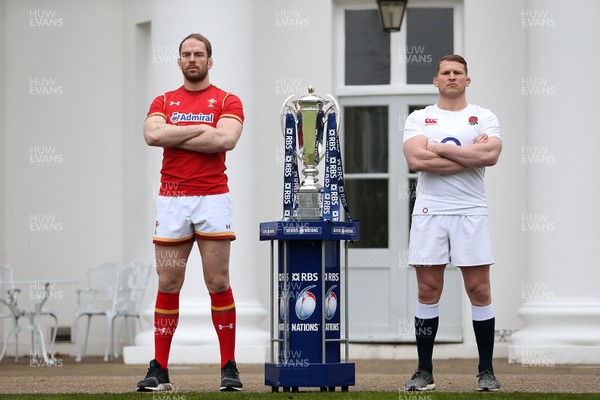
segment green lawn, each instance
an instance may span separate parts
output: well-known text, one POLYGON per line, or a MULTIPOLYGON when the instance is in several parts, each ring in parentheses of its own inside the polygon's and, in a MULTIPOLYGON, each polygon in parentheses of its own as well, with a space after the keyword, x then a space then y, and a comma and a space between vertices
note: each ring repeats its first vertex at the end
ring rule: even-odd
POLYGON ((518 400, 572 400, 600 398, 600 394, 562 394, 540 393, 506 393, 502 392, 490 393, 471 392, 467 393, 417 392, 351 392, 304 392, 294 393, 290 392, 268 393, 227 393, 215 392, 193 393, 130 393, 114 394, 110 393, 102 394, 26 394, 15 395, 0 394, 0 399, 31 400, 51 399, 56 400, 88 400, 107 399, 126 400, 135 399, 158 400, 217 400, 221 399, 252 400, 277 400, 281 399, 290 400, 328 400, 333 399, 356 400, 478 400, 482 399, 489 400, 493 399, 518 400))

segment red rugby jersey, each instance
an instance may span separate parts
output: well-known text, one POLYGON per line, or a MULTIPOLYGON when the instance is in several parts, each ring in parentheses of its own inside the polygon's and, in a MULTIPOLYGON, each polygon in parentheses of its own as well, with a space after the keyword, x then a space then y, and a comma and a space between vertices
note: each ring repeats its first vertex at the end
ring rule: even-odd
MULTIPOLYGON (((161 186, 159 194, 163 196, 195 196, 228 193, 227 177, 225 173, 225 152, 213 153, 202 153, 166 146, 163 150, 163 160, 161 172, 161 186)), ((208 88, 200 91, 190 91, 182 87, 174 91, 168 92, 155 98, 150 107, 148 116, 159 115, 165 118, 168 124, 178 125, 205 124, 215 127, 220 118, 233 118, 243 123, 244 119, 243 108, 241 101, 237 96, 224 91, 211 84, 208 88)))

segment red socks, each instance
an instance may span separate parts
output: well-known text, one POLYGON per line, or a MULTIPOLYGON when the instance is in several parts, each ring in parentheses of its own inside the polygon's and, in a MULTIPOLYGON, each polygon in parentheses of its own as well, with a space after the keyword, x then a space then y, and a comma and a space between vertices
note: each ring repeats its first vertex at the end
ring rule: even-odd
MULTIPOLYGON (((154 320, 155 358, 160 364, 162 368, 167 368, 172 339, 178 324, 179 316, 179 293, 164 293, 159 291, 157 295, 156 302, 154 320)), ((219 340, 221 359, 221 367, 222 369, 229 360, 236 360, 234 355, 235 349, 236 317, 235 305, 231 287, 224 292, 220 293, 210 293, 211 301, 212 320, 219 340)))
POLYGON ((235 352, 236 313, 234 300, 231 288, 228 288, 225 292, 217 293, 210 293, 211 300, 212 320, 219 340, 221 359, 221 367, 222 369, 229 360, 235 360, 234 352, 235 352))
POLYGON ((155 357, 160 364, 162 368, 167 369, 168 361, 173 335, 177 327, 179 318, 179 293, 165 293, 158 291, 155 308, 154 321, 155 357))

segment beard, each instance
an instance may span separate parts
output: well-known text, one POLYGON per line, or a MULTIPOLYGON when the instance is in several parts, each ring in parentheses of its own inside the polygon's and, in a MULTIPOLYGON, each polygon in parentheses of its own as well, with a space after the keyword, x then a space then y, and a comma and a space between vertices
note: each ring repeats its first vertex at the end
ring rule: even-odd
POLYGON ((195 83, 203 81, 207 76, 208 72, 208 68, 204 69, 203 69, 199 67, 198 69, 193 69, 191 70, 187 69, 183 69, 182 72, 186 80, 192 83, 195 83))

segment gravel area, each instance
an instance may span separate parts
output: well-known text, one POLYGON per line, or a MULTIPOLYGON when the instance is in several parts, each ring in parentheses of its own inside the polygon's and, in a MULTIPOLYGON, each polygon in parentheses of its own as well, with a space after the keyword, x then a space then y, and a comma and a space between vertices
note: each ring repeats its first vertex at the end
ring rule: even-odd
MULTIPOLYGON (((0 364, 1 383, 0 393, 105 393, 134 392, 136 382, 145 376, 147 367, 139 365, 124 365, 120 359, 105 364, 100 358, 91 357, 78 364, 71 356, 60 360, 59 366, 30 365, 30 359, 23 357, 16 364, 12 358, 4 359, 0 364)), ((588 366, 582 365, 568 366, 528 367, 508 363, 506 359, 495 360, 495 371, 504 392, 549 392, 600 393, 600 366, 588 366)), ((356 370, 356 385, 350 386, 349 391, 398 391, 416 368, 416 362, 411 360, 355 360, 356 370)), ((434 360, 434 373, 437 391, 452 392, 476 392, 476 360, 462 359, 434 360)), ((202 392, 218 390, 219 374, 218 365, 170 365, 170 377, 177 392, 202 392)), ((238 365, 244 386, 244 390, 250 392, 270 392, 272 388, 264 384, 264 366, 260 364, 238 365)), ((300 391, 318 391, 318 388, 300 388, 300 391)))

